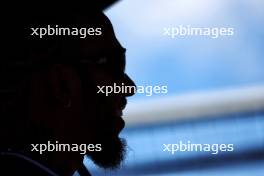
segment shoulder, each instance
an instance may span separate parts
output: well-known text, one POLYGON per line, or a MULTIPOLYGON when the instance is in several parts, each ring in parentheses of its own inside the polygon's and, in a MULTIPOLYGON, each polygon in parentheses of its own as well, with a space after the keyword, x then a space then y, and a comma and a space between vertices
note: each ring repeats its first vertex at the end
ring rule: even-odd
POLYGON ((27 161, 27 157, 19 154, 14 153, 2 152, 1 151, 0 158, 0 168, 1 168, 0 172, 10 176, 30 175, 47 176, 53 175, 47 172, 40 167, 33 163, 29 161, 30 159, 29 157, 27 161))

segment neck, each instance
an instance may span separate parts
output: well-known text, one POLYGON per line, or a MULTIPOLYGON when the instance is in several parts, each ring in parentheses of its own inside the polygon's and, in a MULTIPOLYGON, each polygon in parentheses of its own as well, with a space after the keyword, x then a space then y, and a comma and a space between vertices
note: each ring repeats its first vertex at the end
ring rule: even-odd
POLYGON ((83 158, 79 154, 68 152, 51 152, 43 156, 38 154, 37 159, 48 167, 53 170, 60 175, 73 175, 74 172, 81 166, 83 162, 83 158))

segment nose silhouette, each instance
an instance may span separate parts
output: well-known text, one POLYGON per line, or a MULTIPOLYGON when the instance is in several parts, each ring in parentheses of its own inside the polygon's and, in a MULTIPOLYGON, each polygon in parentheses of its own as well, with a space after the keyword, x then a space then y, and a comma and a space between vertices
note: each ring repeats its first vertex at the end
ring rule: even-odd
POLYGON ((124 82, 126 87, 127 86, 132 86, 136 88, 134 89, 130 89, 132 90, 136 90, 134 91, 127 91, 125 94, 126 97, 133 96, 135 93, 137 89, 136 85, 135 84, 131 78, 126 74, 125 75, 124 82))

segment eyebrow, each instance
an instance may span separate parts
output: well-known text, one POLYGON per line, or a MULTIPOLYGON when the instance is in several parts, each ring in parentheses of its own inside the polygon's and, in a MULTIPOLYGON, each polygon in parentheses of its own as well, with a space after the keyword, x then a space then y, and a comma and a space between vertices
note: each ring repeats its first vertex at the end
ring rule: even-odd
MULTIPOLYGON (((86 57, 84 58, 79 60, 79 62, 84 64, 89 63, 91 63, 91 60, 88 58, 92 58, 95 56, 88 56, 90 57, 86 57)), ((115 51, 116 53, 125 54, 127 50, 126 48, 122 47, 121 47, 116 50, 115 51)))

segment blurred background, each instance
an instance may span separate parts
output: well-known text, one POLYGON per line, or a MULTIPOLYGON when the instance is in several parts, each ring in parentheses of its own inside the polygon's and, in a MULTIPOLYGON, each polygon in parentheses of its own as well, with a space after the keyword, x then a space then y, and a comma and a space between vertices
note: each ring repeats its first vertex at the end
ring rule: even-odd
POLYGON ((227 175, 248 176, 261 176, 264 172, 264 40, 263 20, 264 16, 264 1, 260 0, 159 0, 121 0, 105 11, 112 22, 118 39, 127 50, 127 64, 126 71, 137 85, 168 86, 168 94, 154 94, 150 97, 143 94, 138 94, 128 100, 129 102, 124 117, 127 126, 120 135, 126 139, 129 147, 127 157, 121 169, 117 171, 102 170, 93 165, 88 158, 84 161, 93 175, 140 175, 219 176, 227 175), (194 27, 234 27, 234 36, 221 36, 215 39, 204 36, 189 36, 172 38, 163 35, 165 27, 176 27, 180 25, 190 25, 194 27), (177 152, 173 155, 167 152, 163 152, 163 144, 174 143, 179 143, 179 141, 206 144, 212 144, 217 143, 234 144, 234 152, 221 152, 214 156, 209 152, 177 152))

